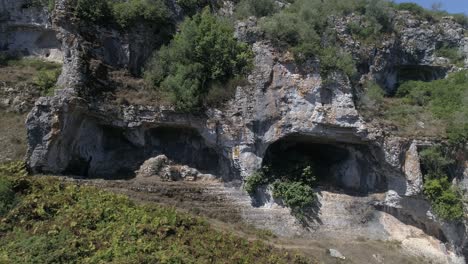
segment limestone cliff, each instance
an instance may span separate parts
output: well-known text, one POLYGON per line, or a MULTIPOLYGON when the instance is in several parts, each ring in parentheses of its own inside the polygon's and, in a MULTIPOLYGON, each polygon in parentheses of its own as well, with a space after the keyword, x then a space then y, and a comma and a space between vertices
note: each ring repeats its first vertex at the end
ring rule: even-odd
MULTIPOLYGON (((226 182, 240 183, 261 166, 266 158, 276 155, 288 155, 288 151, 301 152, 304 147, 318 152, 317 160, 329 168, 329 176, 338 190, 368 197, 359 201, 376 211, 370 221, 357 223, 352 220, 340 222, 323 212, 322 223, 313 222, 314 228, 303 228, 290 219, 290 227, 284 227, 282 222, 271 219, 271 229, 287 235, 298 234, 305 235, 316 232, 331 233, 338 226, 356 235, 357 231, 349 229, 359 228, 362 236, 380 239, 392 236, 391 231, 376 235, 386 214, 392 215, 404 223, 418 228, 444 242, 448 251, 468 256, 467 228, 461 223, 450 223, 439 220, 430 213, 430 205, 422 195, 422 177, 418 153, 420 148, 432 144, 434 139, 426 138, 418 139, 395 137, 386 127, 364 121, 356 105, 360 92, 360 82, 373 78, 390 93, 394 92, 397 81, 416 78, 427 81, 443 78, 457 68, 435 54, 435 48, 447 42, 468 54, 467 30, 448 17, 437 23, 419 20, 403 10, 394 22, 398 32, 387 37, 379 47, 369 46, 352 39, 346 28, 346 24, 361 19, 353 15, 335 20, 336 31, 344 46, 359 62, 359 78, 357 82, 336 71, 327 81, 321 78, 319 61, 311 61, 304 67, 296 64, 289 53, 280 50, 264 39, 253 18, 237 23, 237 38, 250 43, 255 56, 254 69, 248 77, 248 84, 237 88, 235 97, 220 109, 210 109, 198 114, 179 113, 168 107, 149 105, 117 105, 105 99, 101 92, 114 90, 107 76, 108 72, 117 69, 126 69, 137 74, 152 50, 162 44, 146 28, 133 28, 124 32, 110 28, 84 27, 69 19, 66 1, 57 1, 56 10, 51 20, 46 13, 35 11, 20 11, 31 15, 28 19, 15 17, 13 9, 18 12, 20 4, 15 1, 2 0, 1 4, 9 15, 7 22, 0 25, 8 28, 8 44, 0 43, 5 49, 20 51, 28 49, 29 54, 45 56, 45 50, 62 50, 64 67, 59 82, 62 89, 53 97, 40 97, 27 119, 29 147, 27 162, 32 172, 102 177, 131 176, 147 160, 162 154, 174 161, 214 175, 226 182), (21 42, 21 36, 28 35, 28 44, 41 42, 29 40, 33 34, 25 33, 24 28, 50 36, 56 31, 61 46, 28 46, 21 42)), ((266 192, 253 203, 257 207, 270 206, 273 202, 266 192)), ((329 199, 333 193, 324 191, 323 209, 335 206, 329 199)), ((466 173, 457 178, 466 183, 466 173)), ((37 37, 49 43, 53 38, 37 37)))

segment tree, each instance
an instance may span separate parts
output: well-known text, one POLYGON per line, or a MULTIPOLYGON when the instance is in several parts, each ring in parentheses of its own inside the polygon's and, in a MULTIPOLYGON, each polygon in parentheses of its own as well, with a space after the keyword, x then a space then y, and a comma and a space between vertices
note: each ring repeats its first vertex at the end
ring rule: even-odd
POLYGON ((154 56, 148 65, 144 76, 153 86, 166 94, 179 110, 186 111, 196 110, 202 106, 203 99, 208 93, 213 82, 226 82, 235 76, 245 74, 250 67, 253 54, 247 44, 238 42, 234 37, 233 26, 227 21, 212 14, 207 9, 191 18, 186 19, 180 26, 180 32, 176 34, 172 42, 167 46, 163 46, 154 56))

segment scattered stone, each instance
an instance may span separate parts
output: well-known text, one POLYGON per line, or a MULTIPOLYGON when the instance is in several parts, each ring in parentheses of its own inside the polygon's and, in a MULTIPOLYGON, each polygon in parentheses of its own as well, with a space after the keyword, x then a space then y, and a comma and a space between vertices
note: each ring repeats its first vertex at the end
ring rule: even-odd
POLYGON ((384 257, 382 255, 378 254, 373 254, 372 256, 376 261, 378 263, 384 263, 384 257))
POLYGON ((338 250, 334 249, 328 249, 328 252, 331 257, 337 258, 343 260, 344 260, 347 258, 341 254, 338 250))
POLYGON ((159 155, 159 156, 151 158, 147 160, 142 164, 140 168, 136 173, 139 176, 144 177, 148 177, 155 176, 159 175, 161 170, 163 166, 167 165, 169 161, 167 157, 164 155, 159 155))

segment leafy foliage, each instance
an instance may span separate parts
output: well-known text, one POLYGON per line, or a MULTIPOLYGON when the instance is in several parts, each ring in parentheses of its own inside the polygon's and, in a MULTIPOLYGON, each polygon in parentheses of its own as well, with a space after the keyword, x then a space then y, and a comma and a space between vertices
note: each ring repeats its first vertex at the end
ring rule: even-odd
MULTIPOLYGON (((441 129, 442 133, 437 133, 438 137, 445 132, 450 141, 455 145, 463 145, 468 139, 468 85, 468 72, 467 70, 450 74, 447 78, 430 82, 416 81, 408 81, 401 84, 398 89, 394 98, 384 98, 379 95, 378 88, 373 85, 368 86, 366 94, 361 97, 361 105, 364 111, 369 102, 369 98, 377 96, 379 99, 372 102, 372 106, 380 110, 383 119, 397 125, 401 129, 408 127, 412 127, 416 122, 425 121, 428 127, 423 128, 426 130, 431 129, 430 125, 438 126, 433 128, 441 129)), ((413 133, 416 132, 413 128, 413 133)))
POLYGON ((192 111, 201 107, 203 100, 209 92, 213 84, 227 81, 232 78, 246 73, 251 66, 252 52, 245 43, 239 43, 233 36, 233 29, 229 22, 213 15, 206 8, 203 12, 185 20, 180 26, 180 30, 169 45, 161 48, 150 62, 145 72, 145 78, 157 88, 166 93, 177 108, 182 111, 192 111))
POLYGON ((163 0, 115 0, 76 0, 74 8, 74 15, 84 23, 89 23, 105 25, 109 24, 111 22, 117 23, 122 28, 128 28, 138 22, 143 23, 148 23, 161 26, 167 25, 171 17, 172 13, 163 0))
POLYGON ((6 175, 13 176, 18 178, 20 177, 24 177, 28 175, 25 163, 22 161, 18 161, 14 162, 11 162, 3 164, 0 165, 0 176, 4 176, 6 175))
POLYGON ((324 75, 331 71, 339 70, 351 76, 356 72, 355 66, 351 56, 340 49, 335 36, 332 33, 333 23, 329 18, 333 16, 340 16, 355 12, 365 15, 367 21, 373 24, 374 30, 365 33, 366 35, 374 34, 391 29, 390 22, 392 16, 388 4, 384 1, 367 1, 363 0, 343 1, 297 0, 291 6, 270 17, 264 18, 261 24, 263 29, 268 37, 278 45, 282 46, 291 47, 295 54, 296 61, 303 62, 314 57, 319 59, 323 68, 321 73, 324 75))
POLYGON ((455 47, 451 47, 447 45, 444 45, 436 49, 435 55, 441 57, 448 58, 452 64, 462 64, 464 59, 465 58, 463 53, 457 48, 455 47))
MULTIPOLYGON (((52 178, 43 177, 39 178, 28 178, 28 189, 22 192, 16 205, 0 220, 0 255, 5 263, 221 263, 307 263, 303 258, 278 251, 258 241, 248 241, 229 234, 215 231, 203 220, 162 207, 146 205, 136 205, 126 197, 89 187, 68 184, 52 178)), ((0 182, 9 177, 2 176, 0 182)))
POLYGON ((16 198, 15 192, 13 190, 13 186, 12 182, 5 178, 0 178, 0 217, 4 215, 12 208, 16 198))
POLYGON ((456 189, 453 188, 446 176, 441 178, 429 178, 425 180, 424 187, 424 193, 431 201, 433 209, 436 214, 443 219, 448 220, 461 220, 464 215, 463 206, 461 196, 456 189))
POLYGON ((31 0, 31 4, 32 6, 41 7, 46 7, 49 12, 52 12, 54 10, 55 6, 55 0, 31 0))
POLYGON ((436 21, 440 19, 445 16, 450 16, 454 17, 455 21, 463 26, 468 25, 468 18, 465 14, 461 13, 457 14, 450 14, 447 12, 439 9, 431 10, 426 9, 422 7, 415 3, 405 2, 400 4, 391 3, 394 8, 398 10, 405 10, 409 11, 415 15, 424 19, 436 21))
POLYGON ((384 97, 385 93, 383 90, 376 82, 372 81, 367 81, 364 86, 365 92, 363 96, 361 97, 360 106, 370 110, 375 110, 375 108, 382 104, 384 100, 384 97))
POLYGON ((13 208, 17 201, 17 196, 14 190, 23 185, 22 180, 27 174, 26 168, 24 162, 20 161, 2 164, 0 164, 0 218, 10 211, 10 209, 13 208), (11 176, 16 177, 12 180, 11 176), (9 175, 11 177, 5 177, 9 175))
POLYGON ((251 195, 255 194, 256 191, 258 187, 268 182, 267 176, 265 174, 263 170, 257 170, 251 175, 247 178, 244 185, 244 189, 251 195))
POLYGON ((306 160, 289 160, 276 164, 270 164, 255 172, 247 178, 243 188, 251 195, 254 195, 258 188, 262 185, 272 184, 273 190, 273 194, 274 198, 281 199, 285 205, 291 208, 292 214, 302 221, 306 209, 312 205, 316 198, 313 188, 315 185, 317 180, 313 164, 306 160))
POLYGON ((443 153, 442 149, 439 147, 431 147, 424 150, 420 152, 421 161, 425 169, 432 178, 439 178, 447 172, 448 166, 453 164, 454 162, 448 155, 443 153))
POLYGON ((59 76, 61 72, 61 69, 56 69, 54 70, 40 70, 37 75, 34 81, 37 86, 38 86, 40 90, 43 95, 52 95, 53 92, 56 86, 57 81, 59 76))
POLYGON ((176 0, 176 2, 183 10, 186 15, 191 16, 192 16, 198 12, 205 7, 209 6, 211 8, 218 8, 222 6, 222 1, 218 0, 176 0))
POLYGON ((109 5, 107 0, 76 0, 76 4, 74 10, 74 14, 77 18, 86 23, 105 23, 111 19, 111 9, 109 5))
POLYGON ((163 0, 130 0, 128 1, 117 1, 111 5, 112 14, 117 23, 123 28, 131 26, 140 21, 140 22, 151 23, 157 25, 164 25, 170 18, 171 12, 163 0))
POLYGON ((297 217, 302 217, 302 209, 308 206, 310 206, 315 199, 314 193, 312 187, 308 185, 303 182, 284 182, 278 181, 273 183, 273 196, 276 198, 281 198, 287 206, 291 208, 293 214, 297 217))
POLYGON ((279 8, 277 4, 276 4, 274 0, 241 0, 236 7, 236 13, 237 17, 242 18, 246 18, 252 16, 258 17, 262 17, 269 16, 277 12, 278 12, 279 8))
POLYGON ((455 162, 444 152, 440 146, 436 146, 423 150, 420 154, 423 167, 425 171, 424 194, 428 197, 432 204, 433 211, 441 218, 447 220, 460 220, 464 217, 463 205, 461 195, 450 183, 448 173, 448 167, 455 162))

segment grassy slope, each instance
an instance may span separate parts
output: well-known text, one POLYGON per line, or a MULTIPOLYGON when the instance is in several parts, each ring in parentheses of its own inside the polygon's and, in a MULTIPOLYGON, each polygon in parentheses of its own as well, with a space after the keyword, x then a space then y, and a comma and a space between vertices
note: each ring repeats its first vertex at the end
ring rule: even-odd
MULTIPOLYGON (((43 76, 60 71, 61 65, 56 63, 44 61, 37 59, 24 58, 20 59, 0 57, 0 100, 8 99, 13 100, 16 96, 22 101, 33 101, 42 93, 46 93, 41 85, 45 79, 38 76, 43 76), (5 92, 11 88, 14 89, 14 94, 9 94, 5 92)), ((0 147, 0 163, 15 160, 22 159, 26 153, 27 146, 26 143, 26 135, 25 122, 26 114, 10 112, 0 108, 0 147)), ((53 83, 54 79, 49 82, 53 83)))
POLYGON ((248 241, 227 233, 213 230, 204 220, 167 208, 151 205, 137 205, 130 201, 128 197, 93 188, 63 183, 56 179, 45 177, 38 178, 24 177, 20 179, 2 175, 0 183, 13 182, 10 188, 0 188, 0 193, 6 189, 13 189, 17 196, 10 211, 3 216, 0 225, 0 263, 167 263, 305 263, 303 259, 278 250, 257 241, 248 241))

